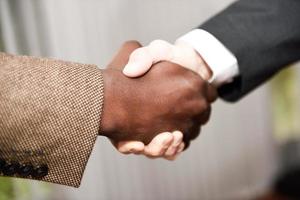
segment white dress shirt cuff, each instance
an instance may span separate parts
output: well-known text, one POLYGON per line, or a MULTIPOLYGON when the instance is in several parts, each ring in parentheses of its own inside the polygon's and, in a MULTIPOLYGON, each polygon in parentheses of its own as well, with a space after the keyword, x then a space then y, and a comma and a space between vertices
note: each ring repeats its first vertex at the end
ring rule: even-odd
POLYGON ((189 45, 195 49, 200 55, 208 65, 213 73, 213 75, 210 82, 217 86, 219 86, 232 81, 234 77, 238 75, 239 73, 238 63, 236 57, 217 39, 211 34, 204 30, 200 29, 195 29, 179 38, 176 42, 183 42, 189 45))

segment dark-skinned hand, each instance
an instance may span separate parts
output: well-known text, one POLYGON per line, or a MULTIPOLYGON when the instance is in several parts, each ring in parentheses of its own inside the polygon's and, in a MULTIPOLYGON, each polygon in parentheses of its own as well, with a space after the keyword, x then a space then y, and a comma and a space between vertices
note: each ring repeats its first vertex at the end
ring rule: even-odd
MULTIPOLYGON (((101 134, 106 136, 116 141, 138 140, 147 144, 159 133, 166 131, 181 130, 184 134, 185 143, 187 143, 198 135, 200 129, 200 125, 205 123, 208 119, 210 111, 210 104, 216 97, 215 89, 193 72, 175 64, 166 62, 160 62, 151 68, 151 69, 146 75, 134 79, 125 77, 119 69, 107 69, 103 72, 105 84, 105 101, 101 127, 101 134)), ((118 59, 128 59, 125 51, 124 56, 118 56, 118 59)), ((132 51, 129 47, 128 52, 132 51)))

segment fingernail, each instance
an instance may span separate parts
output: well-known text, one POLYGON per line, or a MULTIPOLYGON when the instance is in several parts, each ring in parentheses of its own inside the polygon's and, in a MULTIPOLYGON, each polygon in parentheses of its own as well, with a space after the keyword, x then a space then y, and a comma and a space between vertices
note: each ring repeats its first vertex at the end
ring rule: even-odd
POLYGON ((132 153, 136 153, 138 151, 136 149, 132 148, 128 150, 130 151, 128 152, 132 153))
POLYGON ((170 156, 174 156, 177 152, 177 148, 173 146, 169 149, 172 149, 168 152, 170 156))
POLYGON ((182 142, 177 150, 177 154, 182 152, 184 150, 185 144, 183 143, 182 142))
POLYGON ((132 63, 132 62, 128 64, 124 67, 123 72, 125 75, 130 76, 134 76, 136 74, 138 67, 139 69, 139 64, 137 63, 132 63))

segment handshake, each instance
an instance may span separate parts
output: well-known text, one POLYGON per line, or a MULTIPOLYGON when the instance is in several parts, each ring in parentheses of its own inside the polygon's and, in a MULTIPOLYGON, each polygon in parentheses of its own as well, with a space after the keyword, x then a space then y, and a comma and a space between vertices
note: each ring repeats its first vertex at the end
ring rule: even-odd
POLYGON ((183 150, 189 146, 191 140, 195 139, 198 135, 202 126, 209 120, 211 109, 210 104, 216 100, 217 96, 216 88, 207 81, 212 77, 212 72, 198 53, 191 47, 186 44, 179 42, 173 45, 161 40, 152 41, 148 46, 142 47, 137 41, 130 41, 125 43, 108 66, 103 72, 104 83, 105 89, 104 94, 104 105, 101 123, 100 134, 109 138, 114 146, 122 153, 127 154, 131 153, 138 154, 143 154, 151 158, 162 157, 169 160, 174 160, 183 150))

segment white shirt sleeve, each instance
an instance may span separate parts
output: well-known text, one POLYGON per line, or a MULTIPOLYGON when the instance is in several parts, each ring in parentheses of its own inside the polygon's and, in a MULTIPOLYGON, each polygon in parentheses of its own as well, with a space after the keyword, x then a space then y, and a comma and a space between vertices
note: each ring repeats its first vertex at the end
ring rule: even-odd
POLYGON ((214 85, 219 86, 223 84, 231 82, 235 76, 237 76, 239 73, 238 63, 236 57, 216 38, 211 34, 204 30, 200 29, 195 29, 179 38, 176 42, 183 42, 189 45, 195 49, 209 66, 213 73, 213 75, 210 80, 214 85))

